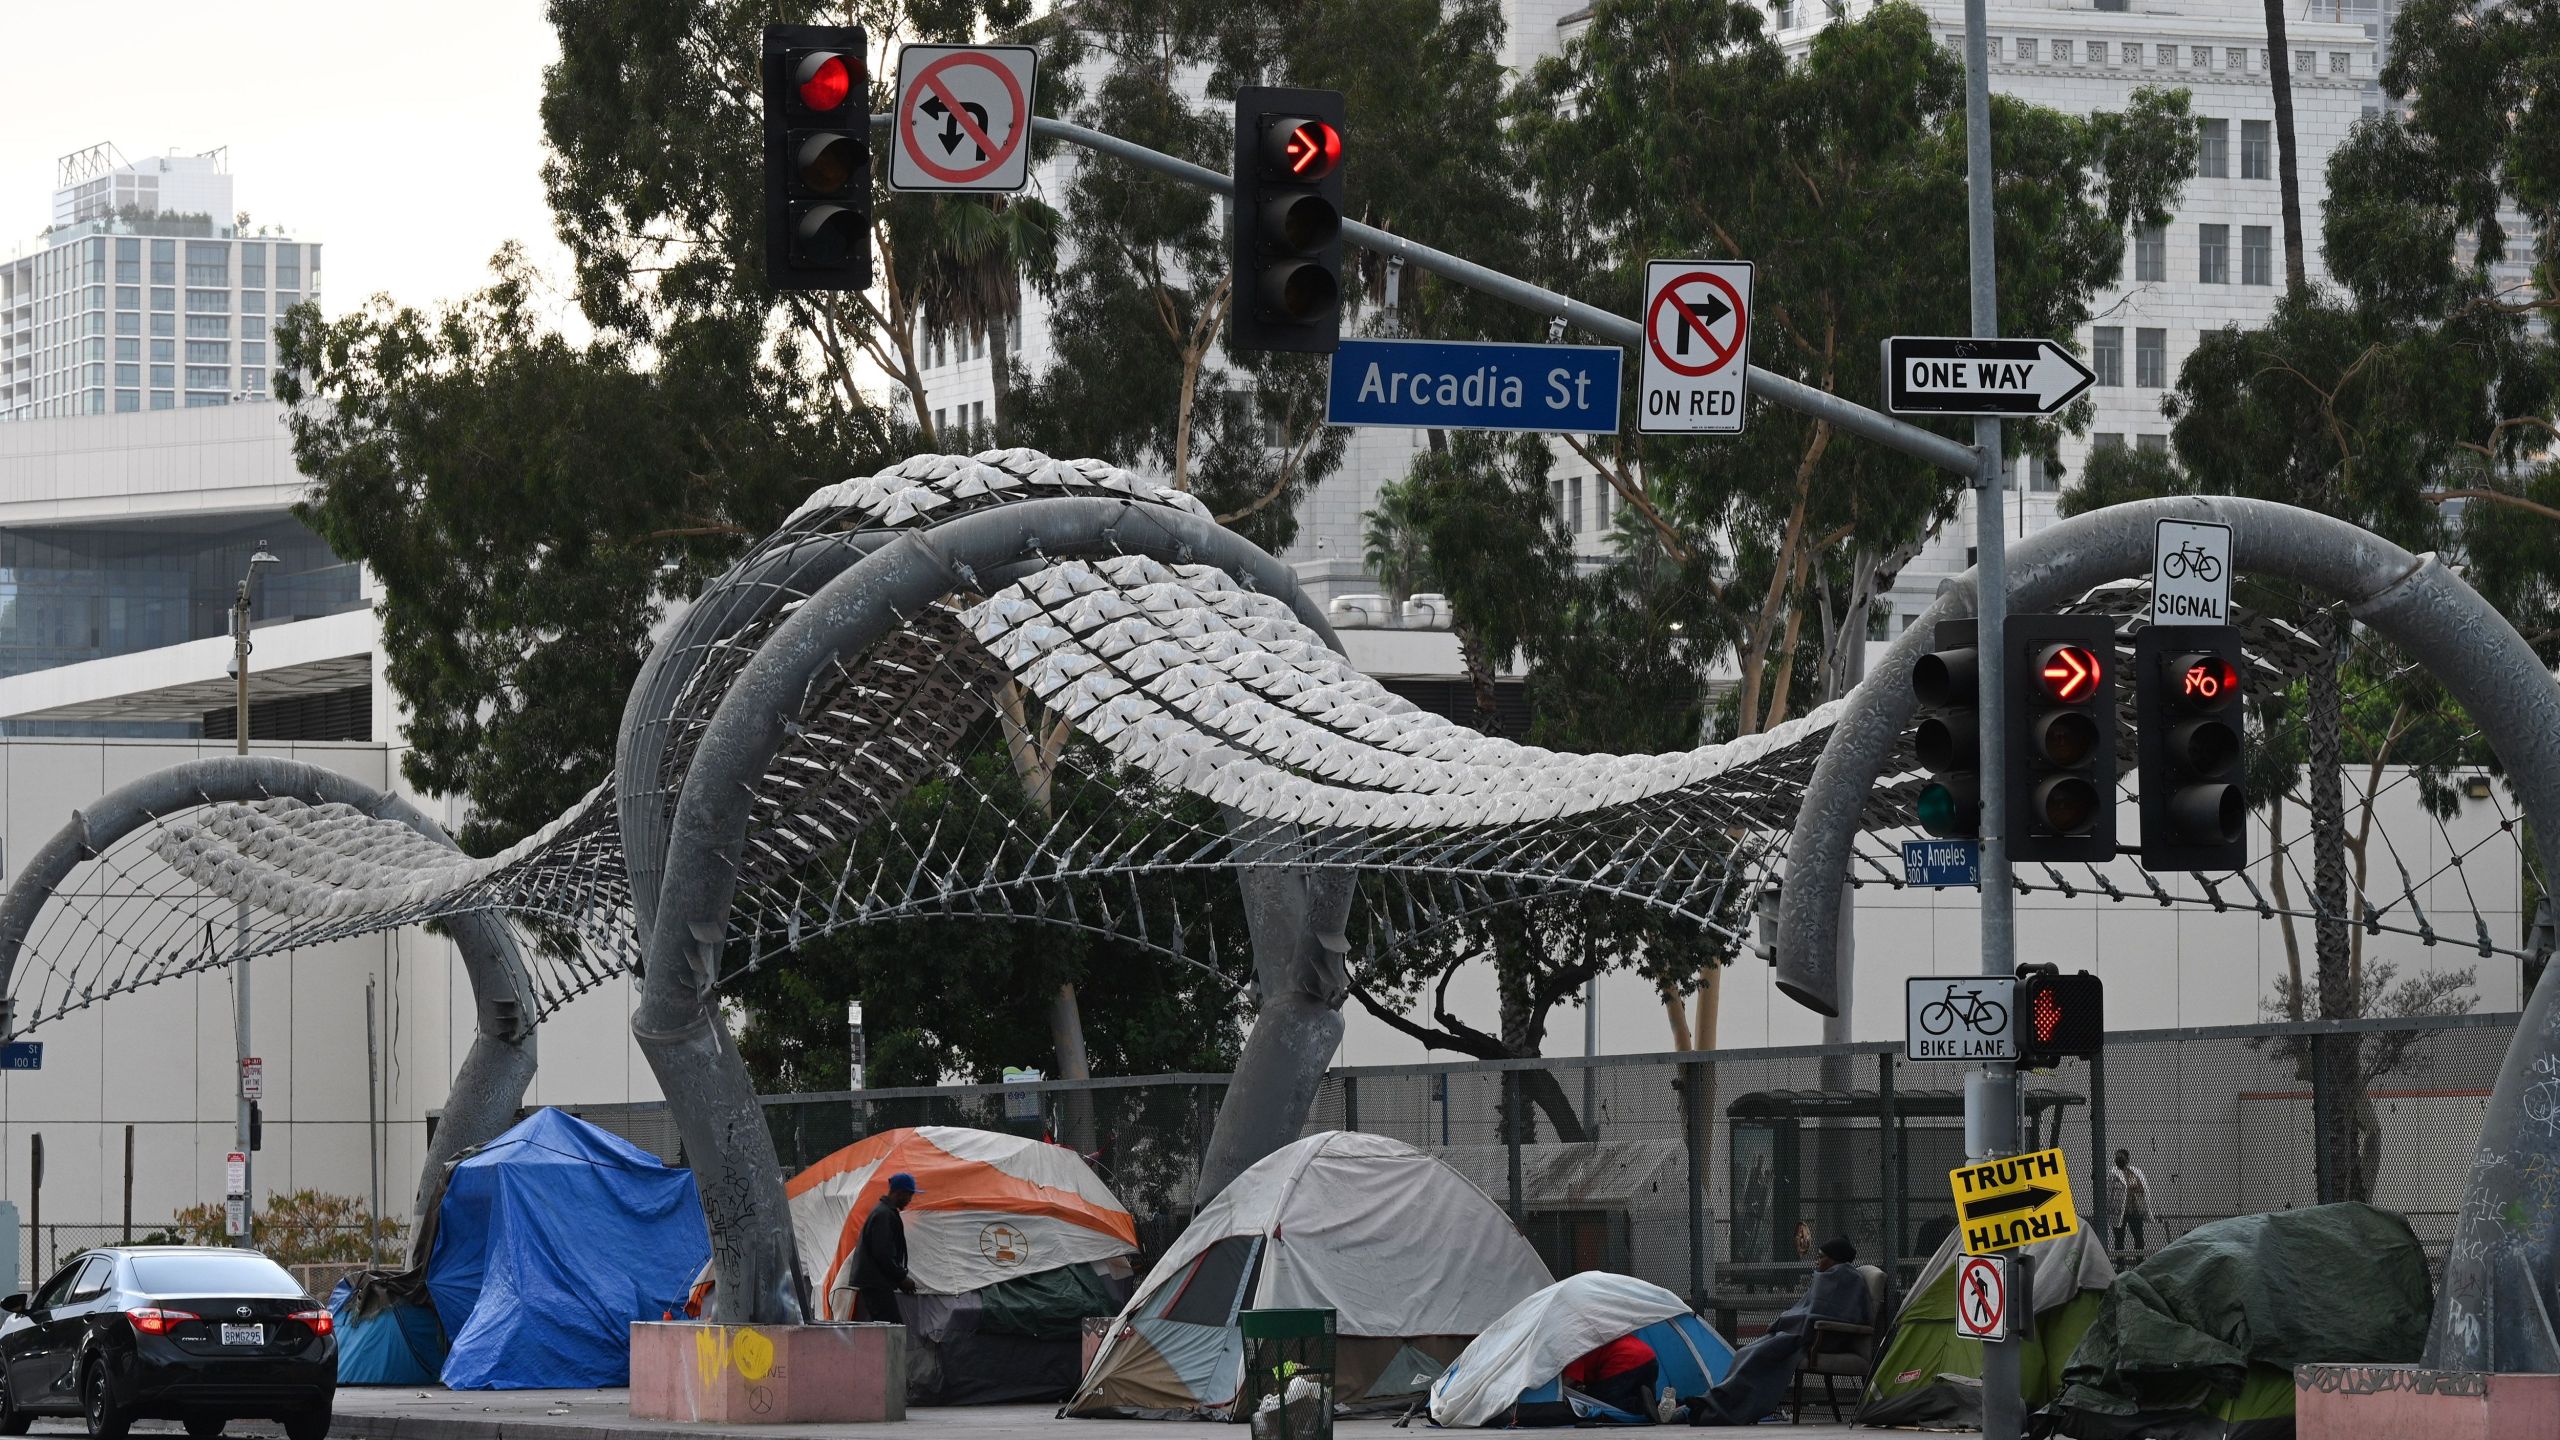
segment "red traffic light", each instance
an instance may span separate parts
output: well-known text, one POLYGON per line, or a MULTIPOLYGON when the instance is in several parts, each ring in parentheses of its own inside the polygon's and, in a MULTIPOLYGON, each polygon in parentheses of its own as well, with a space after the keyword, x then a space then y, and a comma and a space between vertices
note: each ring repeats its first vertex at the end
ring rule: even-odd
POLYGON ((1342 161, 1343 143, 1338 129, 1320 118, 1288 117, 1276 120, 1266 134, 1265 151, 1272 168, 1290 178, 1312 183, 1331 174, 1342 161))
POLYGON ((2215 654, 2198 654, 2181 657, 2176 663, 2177 697, 2185 708, 2193 710, 2219 710, 2240 694, 2241 676, 2236 666, 2225 657, 2215 654))
POLYGON ((2075 703, 2088 699, 2097 688, 2103 673, 2100 661, 2090 649, 2075 645, 2064 644, 2049 647, 2042 653, 2036 671, 2039 682, 2047 694, 2057 701, 2075 703))
POLYGON ((845 103, 853 88, 853 70, 843 55, 831 52, 818 51, 805 53, 797 58, 792 77, 799 103, 809 111, 817 113, 833 112, 845 103))

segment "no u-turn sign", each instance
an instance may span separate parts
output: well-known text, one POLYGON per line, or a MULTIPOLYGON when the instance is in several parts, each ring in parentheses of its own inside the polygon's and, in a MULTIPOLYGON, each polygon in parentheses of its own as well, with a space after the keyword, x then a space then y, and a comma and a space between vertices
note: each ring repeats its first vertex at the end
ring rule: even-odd
POLYGON ((1752 316, 1751 305, 1753 266, 1749 261, 1654 260, 1648 264, 1642 315, 1645 333, 1638 428, 1640 433, 1683 434, 1737 434, 1743 431, 1752 316))

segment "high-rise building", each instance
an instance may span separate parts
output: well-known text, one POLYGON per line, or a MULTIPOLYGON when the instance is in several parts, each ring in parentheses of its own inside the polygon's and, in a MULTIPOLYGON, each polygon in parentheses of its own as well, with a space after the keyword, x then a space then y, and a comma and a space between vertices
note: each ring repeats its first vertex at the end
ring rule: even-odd
POLYGON ((0 263, 0 420, 218 406, 268 396, 274 317, 321 291, 321 247, 286 232, 240 226, 225 151, 126 160, 112 144, 99 144, 61 158, 48 228, 31 251, 0 263))

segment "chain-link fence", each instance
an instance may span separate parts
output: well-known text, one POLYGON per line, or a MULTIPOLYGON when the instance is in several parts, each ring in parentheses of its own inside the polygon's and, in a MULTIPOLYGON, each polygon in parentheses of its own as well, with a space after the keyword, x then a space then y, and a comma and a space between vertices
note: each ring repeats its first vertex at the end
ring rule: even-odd
MULTIPOLYGON (((1731 1319, 1781 1308, 1801 1290, 1808 1247, 1839 1234, 1906 1285, 1954 1223, 1946 1173, 1963 1159, 1962 1065, 1907 1061, 1896 1044, 1345 1069, 1328 1074, 1307 1127, 1384 1133, 1440 1156, 1510 1211, 1556 1274, 1603 1268, 1650 1278, 1731 1319)), ((2488 1098, 2517 1017, 2481 1016, 2114 1033, 2102 1059, 2027 1078, 2022 1090, 2031 1144, 2063 1147, 2083 1214, 2126 1263, 2215 1218, 2316 1204, 2309 1041, 2321 1033, 2353 1046, 2364 1087, 2357 1109, 2359 1193, 2405 1216, 2437 1257, 2449 1239, 2488 1098), (2144 1178, 2149 1214, 2116 1226, 2105 1174, 2117 1149, 2144 1178)), ((1190 1221, 1200 1161, 1228 1080, 1222 1075, 1169 1076, 766 1096, 766 1111, 785 1170, 795 1170, 862 1136, 901 1125, 946 1124, 1047 1135, 1084 1151, 1138 1218, 1144 1265, 1190 1221)), ((683 1159, 673 1120, 662 1105, 575 1107, 576 1113, 676 1163, 683 1159)))
MULTIPOLYGON (((120 1222, 44 1223, 20 1226, 17 1236, 20 1260, 17 1281, 20 1290, 33 1291, 70 1261, 89 1249, 107 1246, 197 1243, 170 1220, 146 1223, 138 1218, 130 1228, 120 1222)), ((312 1296, 325 1298, 342 1278, 369 1267, 362 1261, 326 1261, 286 1265, 312 1296)), ((320 1239, 323 1231, 341 1231, 360 1247, 365 1241, 363 1226, 321 1227, 303 1226, 296 1233, 306 1243, 320 1239)), ((387 1262, 397 1264, 406 1253, 407 1241, 402 1237, 381 1242, 387 1262)))

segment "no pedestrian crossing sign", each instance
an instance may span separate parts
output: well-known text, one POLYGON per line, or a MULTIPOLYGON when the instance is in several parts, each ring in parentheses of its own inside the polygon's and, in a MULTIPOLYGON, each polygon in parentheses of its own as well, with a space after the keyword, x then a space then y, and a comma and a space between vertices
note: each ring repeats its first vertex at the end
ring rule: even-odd
POLYGON ((1951 1192, 1957 1211, 1964 1254, 1987 1255, 2077 1233, 2081 1230, 2062 1149, 2054 1148, 1963 1165, 1950 1171, 1951 1192))
POLYGON ((1037 52, 1032 47, 993 45, 906 45, 901 51, 888 181, 890 188, 903 191, 1013 192, 1027 185, 1037 52))
POLYGON ((1654 434, 1739 434, 1744 430, 1746 380, 1749 369, 1753 264, 1747 261, 1654 260, 1648 263, 1642 312, 1646 341, 1642 359, 1638 432, 1654 434))
POLYGON ((2010 1270, 2007 1260, 1993 1256, 1966 1255, 1962 1258, 1957 1275, 1957 1332, 1965 1338, 1997 1341, 2008 1337, 2010 1270))
POLYGON ((2228 624, 2233 530, 2223 523, 2165 520, 2156 521, 2152 619, 2155 624, 2228 624))

